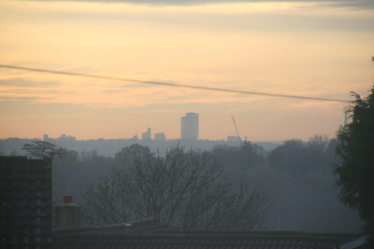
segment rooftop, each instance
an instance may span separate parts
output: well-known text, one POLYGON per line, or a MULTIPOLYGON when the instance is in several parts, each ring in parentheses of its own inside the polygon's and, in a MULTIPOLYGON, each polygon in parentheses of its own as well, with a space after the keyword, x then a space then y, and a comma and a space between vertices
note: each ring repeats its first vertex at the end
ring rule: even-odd
POLYGON ((200 248, 208 249, 212 248, 223 249, 245 248, 250 249, 334 249, 343 240, 355 234, 319 234, 299 232, 273 232, 275 231, 265 232, 237 231, 193 231, 171 230, 156 230, 154 234, 132 234, 128 235, 120 234, 86 234, 82 233, 76 234, 56 234, 53 239, 53 248, 57 249, 60 248, 68 249, 81 248, 109 249, 120 248, 146 248, 150 249, 157 248, 179 249, 200 248))
POLYGON ((101 234, 114 234, 121 235, 126 234, 126 225, 131 224, 132 226, 131 230, 131 234, 149 234, 153 233, 158 229, 168 229, 169 231, 173 231, 173 229, 178 229, 178 228, 159 221, 153 217, 151 218, 144 219, 133 221, 131 221, 124 223, 110 225, 83 227, 65 228, 61 228, 53 229, 53 233, 60 234, 96 234, 94 235, 101 234))

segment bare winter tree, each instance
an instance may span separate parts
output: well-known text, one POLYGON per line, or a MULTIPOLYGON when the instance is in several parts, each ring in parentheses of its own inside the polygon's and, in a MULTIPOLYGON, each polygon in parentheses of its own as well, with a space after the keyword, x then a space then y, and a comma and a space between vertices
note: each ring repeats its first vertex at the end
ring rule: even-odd
POLYGON ((154 217, 165 222, 179 227, 183 229, 212 229, 235 230, 251 230, 265 228, 272 209, 261 189, 252 187, 242 178, 237 186, 230 184, 217 163, 211 160, 210 152, 186 151, 183 147, 175 146, 167 151, 164 157, 159 154, 144 153, 144 149, 132 149, 127 156, 125 165, 113 167, 110 176, 101 178, 96 186, 91 186, 82 195, 85 201, 82 217, 86 223, 93 225, 110 224, 145 218, 154 217))
POLYGON ((22 150, 28 151, 27 152, 27 154, 30 158, 35 159, 41 159, 44 157, 44 153, 48 151, 48 152, 54 150, 57 146, 49 142, 41 141, 33 141, 29 144, 24 144, 22 148, 22 150))

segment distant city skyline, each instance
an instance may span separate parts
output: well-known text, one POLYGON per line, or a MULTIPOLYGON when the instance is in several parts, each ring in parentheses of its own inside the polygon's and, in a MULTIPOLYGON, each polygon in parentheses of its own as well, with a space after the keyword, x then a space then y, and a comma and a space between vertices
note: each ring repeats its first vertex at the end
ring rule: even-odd
MULTIPOLYGON (((198 141, 199 139, 199 113, 186 113, 185 117, 181 117, 181 136, 179 139, 189 140, 193 140, 198 141)), ((62 134, 59 138, 50 138, 48 134, 43 134, 43 141, 59 140, 62 141, 75 141, 77 138, 70 135, 68 137, 66 134, 62 134)), ((148 127, 146 132, 142 132, 141 140, 152 140, 152 128, 148 127)), ((154 140, 159 141, 165 141, 167 140, 164 132, 153 133, 154 140)), ((234 136, 228 136, 226 141, 231 142, 237 142, 242 140, 238 137, 234 136)), ((137 134, 130 139, 138 140, 137 134)))
MULTIPOLYGON (((0 140, 13 139, 13 138, 22 139, 35 139, 37 140, 50 142, 53 141, 58 141, 71 142, 78 141, 101 140, 122 140, 147 141, 151 140, 156 141, 170 141, 183 140, 180 138, 175 138, 167 139, 165 133, 163 132, 155 133, 153 134, 153 138, 149 139, 147 133, 149 128, 148 127, 147 131, 142 134, 147 134, 144 139, 139 139, 137 135, 132 136, 134 137, 126 138, 121 137, 117 138, 112 138, 106 139, 102 137, 101 137, 94 139, 91 138, 87 139, 76 139, 76 137, 69 135, 62 134, 58 137, 51 137, 47 134, 44 134, 42 138, 40 138, 40 136, 28 138, 23 138, 13 137, 1 139, 0 140)), ((242 140, 236 136, 228 136, 224 139, 211 140, 209 139, 198 139, 200 140, 191 139, 194 141, 222 141, 238 143, 242 140)), ((271 140, 273 141, 268 141, 271 142, 281 142, 286 140, 271 140)), ((264 141, 257 140, 257 141, 252 140, 255 142, 267 142, 266 140, 264 141)), ((190 139, 183 139, 186 140, 192 140, 190 139)), ((253 141, 249 140, 247 140, 251 142, 253 141)))
MULTIPOLYGON (((142 133, 141 140, 153 140, 163 141, 170 140, 187 139, 199 140, 199 113, 186 113, 185 117, 181 117, 180 130, 180 137, 167 139, 165 133, 161 132, 153 133, 153 139, 152 138, 152 128, 148 127, 145 132, 142 133), (187 129, 185 128, 183 132, 183 127, 187 125, 187 129)), ((19 137, 20 138, 31 139, 36 138, 40 140, 47 141, 55 140, 68 141, 84 140, 107 139, 125 139, 140 140, 136 134, 131 137, 120 136, 117 138, 104 138, 103 136, 99 136, 95 138, 78 139, 75 137, 70 135, 62 134, 59 136, 50 137, 49 134, 43 134, 42 138, 38 135, 30 137, 19 137)), ((240 138, 234 135, 229 135, 225 137, 217 139, 204 139, 206 140, 217 141, 221 140, 231 142, 242 141, 240 138)), ((297 138, 293 138, 277 140, 276 139, 266 140, 256 140, 249 138, 246 134, 245 136, 248 141, 268 141, 272 142, 277 141, 283 141, 293 139, 298 139, 306 141, 306 140, 314 135, 312 133, 307 139, 297 138)), ((348 121, 347 115, 343 114, 344 120, 340 125, 346 125, 348 121)), ((17 137, 6 137, 0 139, 17 138, 17 137)), ((323 134, 328 136, 331 138, 334 136, 329 136, 329 134, 323 134)), ((314 133, 317 134, 321 134, 323 133, 314 133)), ((231 132, 232 134, 235 132, 231 132)))
MULTIPOLYGON (((100 154, 107 156, 113 156, 123 148, 135 144, 139 144, 143 146, 147 146, 154 152, 158 151, 161 153, 165 153, 170 148, 174 146, 179 145, 189 149, 211 150, 216 146, 224 145, 227 146, 241 146, 238 140, 227 141, 225 140, 209 140, 205 139, 203 140, 181 139, 167 139, 160 133, 156 133, 158 139, 147 139, 143 140, 135 138, 130 138, 126 139, 122 138, 112 139, 103 139, 105 138, 83 140, 75 139, 71 136, 62 137, 64 136, 53 138, 48 136, 45 141, 66 149, 69 150, 74 150, 80 152, 84 151, 87 152, 95 150, 100 154)), ((24 139, 22 138, 9 138, 5 139, 0 139, 0 154, 4 155, 8 155, 14 151, 21 155, 26 153, 26 151, 22 150, 23 145, 38 140, 42 140, 39 138, 24 139)), ((264 147, 264 149, 268 151, 282 144, 282 141, 252 141, 264 147)))

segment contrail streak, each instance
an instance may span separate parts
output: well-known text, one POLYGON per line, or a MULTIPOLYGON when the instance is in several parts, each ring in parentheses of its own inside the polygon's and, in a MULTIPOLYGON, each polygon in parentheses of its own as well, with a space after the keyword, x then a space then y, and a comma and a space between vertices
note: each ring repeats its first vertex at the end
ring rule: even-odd
POLYGON ((145 84, 165 86, 195 89, 223 92, 244 94, 251 95, 258 95, 267 96, 288 98, 310 100, 327 101, 349 103, 349 100, 345 100, 324 98, 313 97, 293 95, 275 94, 270 93, 256 92, 240 90, 235 90, 220 88, 207 87, 182 84, 171 83, 154 81, 146 81, 134 79, 124 78, 105 76, 86 74, 70 72, 50 70, 46 69, 31 68, 25 67, 21 67, 9 65, 4 65, 0 64, 0 68, 5 68, 21 70, 38 72, 54 74, 76 76, 100 79, 122 81, 131 82, 145 84))

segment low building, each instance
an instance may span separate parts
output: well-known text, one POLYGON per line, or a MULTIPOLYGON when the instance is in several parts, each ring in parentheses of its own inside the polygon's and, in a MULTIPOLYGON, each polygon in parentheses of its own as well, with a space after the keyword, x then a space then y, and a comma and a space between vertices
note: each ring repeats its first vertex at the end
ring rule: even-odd
POLYGON ((227 138, 227 142, 241 142, 241 139, 239 137, 235 136, 228 136, 227 138))
POLYGON ((164 133, 162 132, 160 133, 155 133, 154 136, 155 140, 162 141, 166 141, 166 137, 164 133))

